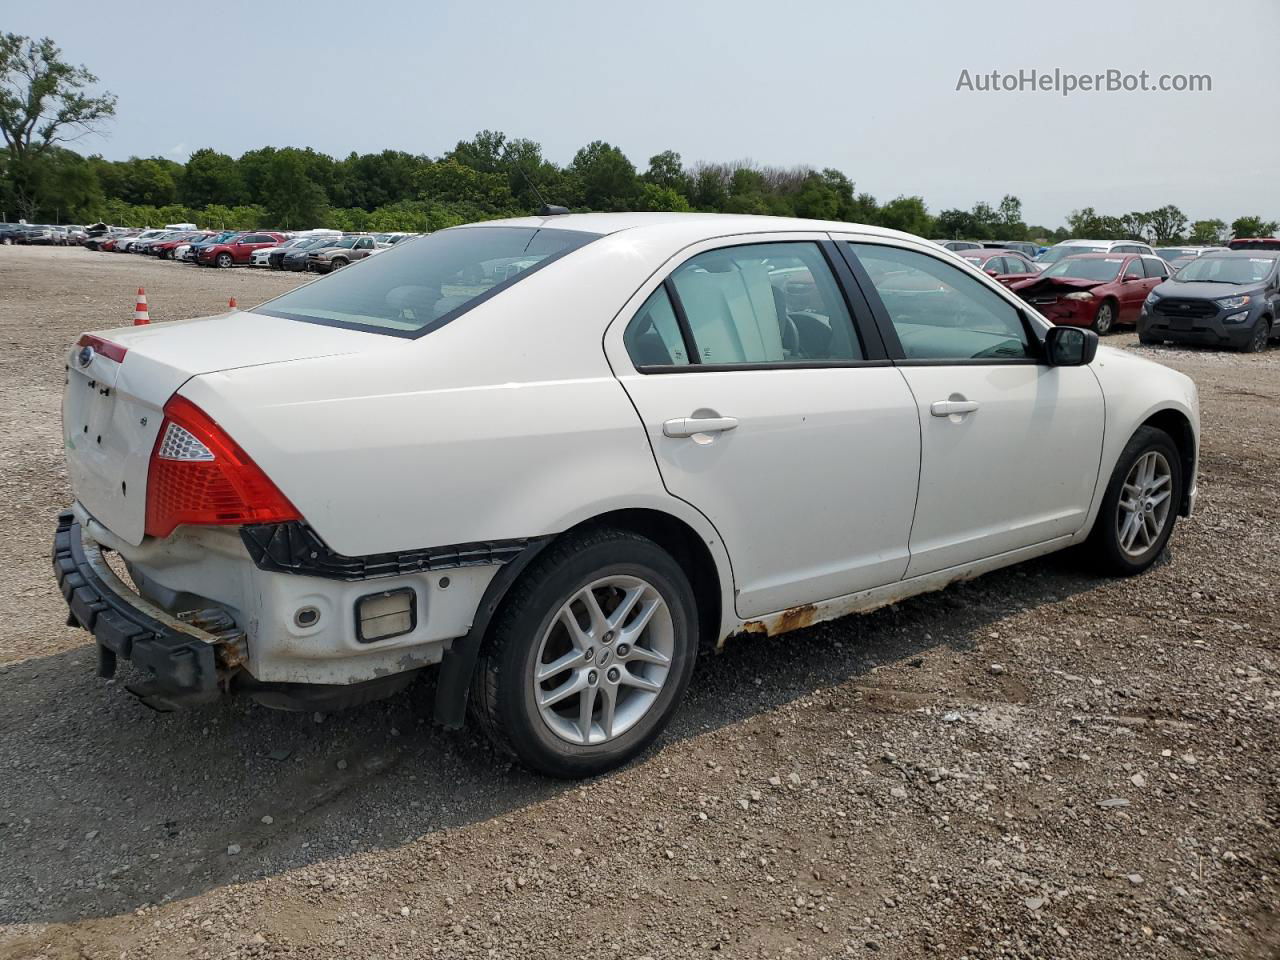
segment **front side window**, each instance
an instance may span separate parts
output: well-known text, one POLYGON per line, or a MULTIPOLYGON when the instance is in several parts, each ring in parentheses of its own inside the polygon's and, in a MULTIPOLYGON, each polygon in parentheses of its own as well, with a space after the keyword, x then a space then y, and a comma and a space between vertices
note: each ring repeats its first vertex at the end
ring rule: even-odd
POLYGON ((730 247, 699 254, 684 263, 672 274, 671 281, 687 319, 700 364, 747 364, 816 361, 851 361, 865 358, 855 336, 851 317, 834 276, 817 243, 810 242, 779 242, 730 247))
POLYGON ((1135 258, 1126 266, 1124 273, 1124 278, 1143 279, 1145 276, 1143 268, 1139 259, 1135 258))
POLYGON ((295 320, 410 337, 428 333, 520 280, 524 276, 596 239, 600 234, 560 229, 476 226, 452 228, 424 236, 413 243, 399 245, 369 259, 359 270, 337 271, 319 281, 299 287, 257 308, 255 312, 295 320))
POLYGON ((1016 308, 976 278, 933 256, 895 247, 850 242, 849 247, 866 271, 887 313, 906 359, 932 360, 987 359, 993 360, 1020 359, 1034 356, 1024 324, 1016 308))

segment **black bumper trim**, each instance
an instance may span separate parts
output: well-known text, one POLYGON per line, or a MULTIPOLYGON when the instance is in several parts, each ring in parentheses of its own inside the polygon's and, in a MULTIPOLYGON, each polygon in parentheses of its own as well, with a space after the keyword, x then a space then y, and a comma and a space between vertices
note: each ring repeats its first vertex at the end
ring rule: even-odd
POLYGON ((256 566, 264 571, 289 573, 347 581, 355 581, 472 566, 507 564, 524 552, 532 541, 519 539, 458 544, 360 556, 346 556, 333 551, 315 531, 303 523, 293 521, 285 523, 249 525, 240 528, 242 540, 256 566))
POLYGON ((100 578, 86 558, 79 524, 70 510, 59 514, 53 549, 53 568, 61 591, 69 606, 70 620, 92 634, 99 646, 111 654, 99 657, 103 672, 118 657, 129 660, 149 674, 149 686, 163 696, 188 703, 215 699, 220 693, 214 645, 200 640, 150 617, 121 597, 100 578))

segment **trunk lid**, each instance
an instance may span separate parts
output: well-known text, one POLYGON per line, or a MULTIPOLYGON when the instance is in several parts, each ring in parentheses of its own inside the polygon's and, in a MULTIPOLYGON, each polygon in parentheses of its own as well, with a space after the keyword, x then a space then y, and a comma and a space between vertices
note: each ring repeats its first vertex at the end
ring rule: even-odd
POLYGON ((105 331, 88 336, 68 350, 62 414, 65 455, 74 496, 95 519, 127 543, 140 544, 145 533, 147 467, 162 424, 164 403, 191 377, 217 371, 405 346, 402 339, 242 312, 219 316, 105 331))

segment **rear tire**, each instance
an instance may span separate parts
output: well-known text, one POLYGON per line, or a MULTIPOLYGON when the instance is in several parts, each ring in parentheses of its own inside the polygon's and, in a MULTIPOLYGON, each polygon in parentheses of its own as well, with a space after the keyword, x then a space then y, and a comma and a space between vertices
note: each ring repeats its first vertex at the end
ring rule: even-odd
POLYGON ((489 630, 474 674, 470 702, 472 713, 497 746, 537 772, 566 779, 594 776, 624 764, 646 749, 662 732, 687 690, 698 652, 696 603, 688 578, 673 558, 653 541, 624 530, 602 528, 570 536, 548 548, 513 587, 489 630), (553 673, 546 667, 561 664, 553 673))
POLYGON ((1107 487, 1087 545, 1094 562, 1105 574, 1130 576, 1143 572, 1154 563, 1166 546, 1174 528, 1183 493, 1182 460, 1176 445, 1164 431, 1144 425, 1137 430, 1120 455, 1107 487))

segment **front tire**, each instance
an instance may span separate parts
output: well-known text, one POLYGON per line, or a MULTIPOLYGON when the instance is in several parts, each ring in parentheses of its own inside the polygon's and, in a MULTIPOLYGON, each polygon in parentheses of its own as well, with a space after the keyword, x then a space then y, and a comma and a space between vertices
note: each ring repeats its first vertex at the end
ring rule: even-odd
POLYGON ((232 256, 228 253, 220 253, 216 259, 216 266, 220 268, 230 268, 234 263, 232 256))
POLYGON ((1242 348, 1243 352, 1254 353, 1264 352, 1267 348, 1271 333, 1271 324, 1265 316, 1260 316, 1254 326, 1249 339, 1242 348))
POLYGON ((1099 337, 1107 335, 1112 329, 1115 323, 1116 311, 1114 303, 1109 300, 1104 300, 1099 306, 1091 328, 1097 333, 1099 337))
POLYGON ((1102 571, 1113 575, 1131 576, 1149 569, 1164 549, 1172 533, 1183 492, 1182 461, 1177 447, 1165 431, 1145 426, 1135 432, 1119 458, 1107 487, 1088 545, 1102 571))
POLYGON ((474 714, 496 745, 535 771, 562 778, 592 777, 624 764, 646 749, 661 733, 683 697, 693 671, 697 649, 696 601, 687 577, 675 560, 655 542, 627 531, 607 528, 575 534, 549 547, 512 588, 490 630, 475 671, 470 702, 474 714))

